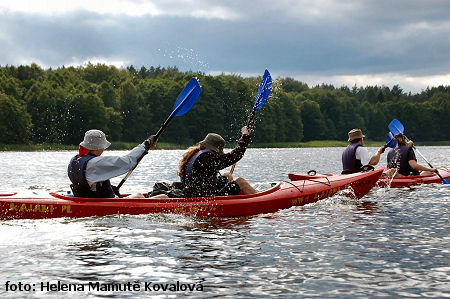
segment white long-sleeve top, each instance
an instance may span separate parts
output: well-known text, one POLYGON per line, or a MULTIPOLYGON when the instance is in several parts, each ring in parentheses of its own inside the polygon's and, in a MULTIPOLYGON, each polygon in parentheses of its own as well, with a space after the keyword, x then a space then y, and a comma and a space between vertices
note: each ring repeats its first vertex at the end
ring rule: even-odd
POLYGON ((362 147, 364 146, 359 146, 356 150, 355 155, 356 159, 360 160, 362 165, 368 165, 371 159, 371 157, 367 149, 368 148, 362 147))
POLYGON ((137 159, 145 152, 144 142, 131 150, 128 154, 121 156, 100 156, 93 158, 89 160, 86 166, 86 179, 88 183, 91 188, 91 190, 96 191, 96 182, 101 182, 126 173, 134 167, 137 163, 137 159))

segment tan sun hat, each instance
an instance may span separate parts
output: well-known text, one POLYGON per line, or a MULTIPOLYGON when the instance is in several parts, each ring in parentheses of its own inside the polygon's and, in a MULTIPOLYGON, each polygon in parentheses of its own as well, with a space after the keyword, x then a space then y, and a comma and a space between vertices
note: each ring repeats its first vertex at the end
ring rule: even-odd
POLYGON ((223 153, 223 149, 225 145, 225 141, 219 134, 213 133, 208 133, 204 140, 200 141, 200 144, 204 146, 205 148, 210 149, 214 151, 219 153, 223 153))
POLYGON ((348 132, 348 137, 349 135, 348 142, 354 141, 352 140, 359 139, 365 137, 360 129, 352 129, 352 130, 348 132))
POLYGON ((89 150, 96 150, 109 148, 108 147, 112 144, 108 141, 107 141, 105 133, 99 130, 93 129, 94 130, 90 130, 85 133, 84 140, 79 144, 89 150))

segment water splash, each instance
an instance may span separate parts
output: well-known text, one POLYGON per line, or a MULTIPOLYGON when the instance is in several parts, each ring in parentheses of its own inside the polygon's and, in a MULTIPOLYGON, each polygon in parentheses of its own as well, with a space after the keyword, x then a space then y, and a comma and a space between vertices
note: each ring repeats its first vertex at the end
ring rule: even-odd
POLYGON ((174 47, 167 46, 165 49, 161 48, 157 49, 158 53, 164 57, 170 59, 168 60, 174 63, 169 63, 175 65, 184 71, 202 72, 206 72, 209 68, 209 64, 201 56, 195 49, 178 46, 174 47))

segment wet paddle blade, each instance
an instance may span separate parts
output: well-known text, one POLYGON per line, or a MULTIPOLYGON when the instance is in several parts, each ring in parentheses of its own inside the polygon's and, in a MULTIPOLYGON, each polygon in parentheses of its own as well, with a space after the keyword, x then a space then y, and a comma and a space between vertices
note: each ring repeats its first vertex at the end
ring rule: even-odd
MULTIPOLYGON (((200 95, 201 89, 197 79, 195 78, 191 78, 179 95, 175 102, 173 111, 155 135, 155 139, 156 141, 168 126, 173 117, 182 115, 189 111, 196 101, 199 95, 200 95)), ((118 195, 120 195, 119 190, 138 165, 142 159, 147 153, 146 150, 137 160, 136 164, 127 174, 121 181, 117 186, 114 191, 118 195)))
POLYGON ((266 69, 256 95, 253 110, 254 112, 263 106, 267 100, 271 90, 272 83, 272 79, 268 70, 266 69))
MULTIPOLYGON (((268 70, 266 69, 263 76, 256 95, 255 100, 254 106, 251 114, 249 118, 247 123, 247 127, 253 129, 254 122, 256 113, 256 110, 260 109, 266 102, 270 93, 272 84, 272 79, 268 70)), ((230 173, 231 174, 233 173, 236 165, 236 162, 232 167, 230 173)))
POLYGON ((397 144, 397 143, 392 132, 388 132, 390 133, 387 133, 386 138, 385 148, 389 147, 391 148, 395 148, 397 144))
POLYGON ((170 117, 179 116, 183 115, 189 111, 196 101, 201 92, 201 88, 196 78, 191 78, 185 87, 181 92, 178 97, 174 105, 173 111, 170 117))
POLYGON ((404 128, 400 121, 396 120, 398 119, 393 119, 389 125, 388 126, 389 130, 393 133, 394 136, 398 134, 403 134, 404 132, 404 128))

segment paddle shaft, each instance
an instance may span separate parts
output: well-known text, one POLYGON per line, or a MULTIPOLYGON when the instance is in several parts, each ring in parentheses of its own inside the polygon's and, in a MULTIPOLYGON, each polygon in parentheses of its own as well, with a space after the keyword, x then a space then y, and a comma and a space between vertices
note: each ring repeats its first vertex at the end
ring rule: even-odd
MULTIPOLYGON (((413 149, 417 151, 422 158, 426 161, 429 166, 429 167, 434 168, 431 164, 420 152, 414 145, 413 148, 413 149)), ((435 172, 440 178, 443 182, 447 184, 448 182, 448 180, 444 179, 438 171, 437 169, 435 172)))
POLYGON ((251 115, 248 120, 247 125, 247 127, 250 131, 251 127, 252 129, 254 125, 254 121, 256 114, 256 110, 253 110, 251 115))
MULTIPOLYGON (((253 110, 251 115, 248 120, 247 124, 247 128, 250 130, 251 126, 252 128, 254 124, 254 119, 256 114, 256 110, 253 110)), ((235 169, 236 165, 236 163, 235 162, 232 166, 232 167, 229 173, 232 175, 235 169)))
MULTIPOLYGON (((251 133, 251 129, 253 129, 254 121, 256 113, 256 110, 260 109, 266 102, 268 98, 271 89, 272 83, 272 79, 268 70, 266 69, 263 76, 257 92, 254 105, 250 116, 247 123, 247 128, 251 133)), ((230 171, 230 175, 231 174, 233 173, 236 166, 236 163, 234 163, 230 171)))
MULTIPOLYGON (((429 167, 434 168, 431 164, 421 153, 413 144, 412 148, 426 161, 429 166, 429 167)), ((435 172, 440 178, 443 182, 443 183, 447 184, 448 182, 448 180, 444 179, 438 171, 437 169, 435 172)), ((410 140, 404 135, 403 135, 408 142, 410 140)))
MULTIPOLYGON (((134 170, 138 165, 143 158, 148 152, 147 149, 137 160, 137 161, 136 165, 132 168, 116 187, 118 192, 121 187, 132 173, 134 170)), ((156 134, 154 139, 155 143, 159 137, 164 131, 168 126, 170 122, 173 118, 173 116, 169 116, 161 127, 156 134)))
MULTIPOLYGON (((191 78, 190 80, 181 92, 175 102, 173 111, 172 112, 158 131, 152 138, 154 145, 160 136, 167 127, 170 122, 175 116, 179 116, 183 115, 189 111, 196 101, 200 94, 201 88, 196 78, 191 78)), ((124 183, 134 170, 140 162, 144 156, 148 153, 147 148, 137 160, 136 164, 127 174, 120 182, 117 187, 113 187, 113 191, 117 196, 121 197, 119 190, 124 183)), ((153 144, 150 144, 149 148, 153 148, 153 144)))

